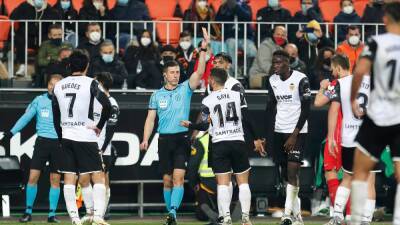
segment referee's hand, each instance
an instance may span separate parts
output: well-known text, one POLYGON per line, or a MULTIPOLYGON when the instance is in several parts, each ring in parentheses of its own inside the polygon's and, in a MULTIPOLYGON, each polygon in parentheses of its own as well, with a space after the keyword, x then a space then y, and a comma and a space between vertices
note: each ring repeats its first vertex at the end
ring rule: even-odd
POLYGON ((96 136, 99 136, 101 132, 101 130, 96 126, 89 126, 86 128, 93 130, 96 134, 96 136))
POLYGON ((146 151, 148 148, 148 141, 143 141, 140 145, 140 149, 146 151))

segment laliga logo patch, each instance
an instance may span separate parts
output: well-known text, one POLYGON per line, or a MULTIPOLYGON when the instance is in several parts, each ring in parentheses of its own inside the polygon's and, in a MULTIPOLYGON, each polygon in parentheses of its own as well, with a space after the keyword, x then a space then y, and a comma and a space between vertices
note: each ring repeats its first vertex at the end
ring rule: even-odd
POLYGON ((166 109, 168 105, 168 101, 166 100, 160 100, 159 103, 159 107, 162 109, 166 109))
POLYGON ((330 85, 328 87, 328 91, 332 92, 333 90, 334 92, 334 86, 330 85))
POLYGON ((50 114, 49 110, 48 109, 45 109, 41 110, 41 117, 46 118, 48 118, 50 114))
POLYGON ((292 82, 289 86, 289 88, 292 92, 295 88, 295 86, 292 82))

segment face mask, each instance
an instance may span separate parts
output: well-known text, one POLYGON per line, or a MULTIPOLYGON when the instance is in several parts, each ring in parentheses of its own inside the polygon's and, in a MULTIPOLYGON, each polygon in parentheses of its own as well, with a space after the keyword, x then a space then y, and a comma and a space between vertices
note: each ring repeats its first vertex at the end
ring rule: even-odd
POLYGON ((54 38, 56 39, 51 39, 51 43, 56 46, 60 46, 62 42, 62 39, 60 38, 54 38))
POLYGON ((146 47, 151 43, 151 39, 147 37, 142 37, 140 41, 143 46, 146 47))
POLYGON ((350 45, 355 46, 357 46, 358 45, 360 41, 360 37, 358 36, 351 36, 348 41, 350 45))
POLYGON ((162 59, 161 63, 163 66, 166 62, 174 60, 175 59, 171 56, 163 56, 162 59))
POLYGON ((313 6, 308 6, 307 4, 302 4, 301 6, 302 12, 304 15, 308 15, 307 14, 308 9, 312 7, 313 6))
POLYGON ((274 40, 277 45, 282 46, 286 43, 286 40, 284 38, 280 37, 273 37, 274 40))
POLYGON ((69 9, 71 4, 71 2, 69 1, 61 1, 61 8, 65 10, 69 9))
POLYGON ((294 57, 291 57, 289 58, 290 62, 290 66, 292 69, 296 67, 298 64, 298 59, 294 57))
POLYGON ((343 12, 346 14, 350 14, 353 13, 354 9, 354 7, 352 6, 346 6, 343 8, 343 12))
POLYGON ((102 54, 102 58, 105 63, 111 63, 113 61, 114 57, 114 55, 112 54, 102 54))
POLYGON ((98 10, 103 6, 103 3, 99 2, 93 2, 94 7, 98 10))
POLYGON ((201 8, 206 8, 207 6, 207 2, 205 1, 200 1, 196 4, 201 8))
POLYGON ((44 3, 44 1, 42 0, 34 0, 34 4, 35 8, 39 8, 39 9, 43 7, 44 3))
POLYGON ((122 6, 126 6, 128 4, 129 0, 118 0, 118 5, 122 6))
POLYGON ((279 0, 268 0, 268 6, 270 6, 272 8, 278 8, 279 6, 279 0))
POLYGON ((329 58, 325 58, 323 61, 324 66, 326 66, 330 68, 331 64, 331 59, 329 58))
POLYGON ((190 47, 191 46, 191 42, 187 41, 183 41, 179 43, 180 47, 184 50, 188 50, 190 47))
POLYGON ((307 41, 311 44, 315 44, 318 43, 319 38, 313 33, 306 33, 306 37, 307 41))
POLYGON ((92 42, 99 42, 101 37, 101 34, 98 32, 91 32, 89 35, 89 37, 92 42))

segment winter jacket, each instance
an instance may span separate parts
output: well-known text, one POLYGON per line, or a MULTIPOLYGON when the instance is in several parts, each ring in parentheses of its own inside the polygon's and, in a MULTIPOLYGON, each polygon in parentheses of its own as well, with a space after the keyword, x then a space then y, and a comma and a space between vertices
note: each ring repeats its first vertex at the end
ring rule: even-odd
POLYGON ((122 88, 124 81, 128 78, 128 74, 124 64, 117 56, 114 56, 114 60, 110 63, 105 63, 101 57, 95 58, 91 64, 90 63, 88 75, 92 77, 97 73, 103 72, 107 72, 111 73, 113 79, 113 83, 112 88, 122 88))
MULTIPOLYGON (((250 22, 252 18, 252 13, 251 9, 247 3, 237 3, 234 8, 230 9, 226 2, 225 4, 221 5, 218 11, 215 19, 216 21, 229 22, 235 21, 236 16, 238 22, 250 22)), ((224 39, 226 40, 230 38, 235 38, 235 24, 224 24, 224 39)), ((238 28, 238 39, 244 39, 244 25, 239 23, 238 28)), ((253 30, 249 23, 247 26, 247 38, 253 40, 253 30)))
POLYGON ((350 71, 352 71, 353 70, 357 60, 362 52, 365 44, 361 43, 355 48, 351 46, 350 45, 347 41, 345 41, 337 47, 336 52, 342 54, 346 55, 349 59, 350 63, 350 71))
MULTIPOLYGON (((290 22, 292 18, 292 17, 290 13, 287 9, 283 8, 280 7, 280 8, 276 10, 271 7, 264 7, 257 12, 257 22, 290 22)), ((272 26, 270 25, 260 25, 260 40, 262 40, 266 38, 267 37, 271 37, 272 35, 272 26)), ((277 23, 275 26, 278 25, 277 23)))
POLYGON ((51 40, 43 41, 38 51, 37 59, 37 63, 39 67, 40 66, 44 67, 48 65, 51 61, 56 61, 58 58, 59 51, 61 48, 68 47, 72 49, 72 45, 69 43, 65 42, 58 46, 53 44, 51 40))
POLYGON ((89 41, 87 38, 83 38, 85 39, 78 45, 78 49, 82 49, 86 50, 89 54, 90 57, 89 57, 92 62, 95 58, 101 57, 100 56, 100 46, 103 41, 104 40, 102 40, 96 45, 90 42, 89 41))
MULTIPOLYGON (((341 11, 336 17, 335 15, 334 22, 337 23, 360 23, 361 19, 355 11, 354 10, 351 14, 347 14, 341 11)), ((347 25, 338 25, 337 29, 339 30, 337 31, 338 37, 338 44, 346 39, 347 31, 347 25)))
POLYGON ((267 39, 263 41, 260 45, 258 50, 257 55, 250 69, 249 74, 250 77, 256 75, 263 74, 268 75, 269 73, 270 68, 272 64, 272 57, 273 53, 277 50, 281 50, 283 48, 275 43, 272 38, 267 38, 267 39))
MULTIPOLYGON (((71 6, 68 10, 64 10, 61 6, 61 4, 59 1, 57 4, 53 6, 53 8, 57 13, 60 18, 65 21, 72 20, 78 20, 78 12, 71 6)), ((76 23, 72 22, 65 22, 64 24, 65 28, 65 32, 70 31, 74 31, 75 33, 76 27, 76 23)))

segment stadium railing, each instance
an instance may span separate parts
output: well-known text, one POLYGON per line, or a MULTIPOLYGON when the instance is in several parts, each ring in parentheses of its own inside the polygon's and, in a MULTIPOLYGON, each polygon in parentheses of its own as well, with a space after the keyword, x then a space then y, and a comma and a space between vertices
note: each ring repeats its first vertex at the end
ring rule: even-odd
MULTIPOLYGON (((120 36, 120 26, 123 24, 130 24, 130 37, 134 39, 134 27, 139 26, 145 29, 149 29, 152 33, 152 38, 155 42, 159 36, 165 37, 164 44, 171 44, 171 37, 175 38, 177 34, 171 34, 171 32, 181 32, 184 28, 184 24, 207 24, 207 29, 209 33, 212 24, 216 24, 221 26, 221 38, 219 51, 226 51, 224 32, 225 26, 233 24, 235 27, 235 40, 242 39, 239 35, 238 29, 240 25, 251 25, 252 29, 256 34, 255 41, 256 46, 259 46, 262 41, 260 29, 261 25, 271 25, 272 28, 277 25, 284 25, 288 29, 292 25, 297 26, 299 30, 308 23, 285 23, 279 22, 275 23, 267 22, 237 22, 233 21, 223 22, 200 22, 176 20, 137 21, 98 21, 70 20, 66 21, 40 20, 1 20, 0 23, 11 22, 10 37, 8 43, 9 47, 3 48, 3 58, 8 58, 7 66, 9 78, 13 78, 15 70, 14 65, 14 54, 10 54, 10 49, 15 49, 15 31, 20 23, 25 23, 25 65, 28 65, 28 54, 29 50, 26 46, 28 46, 28 23, 38 23, 38 45, 40 45, 44 39, 41 34, 48 32, 42 32, 42 23, 61 23, 63 28, 68 24, 75 24, 75 47, 79 42, 79 37, 85 36, 79 32, 79 27, 81 23, 97 22, 101 24, 102 28, 102 37, 107 39, 107 25, 114 24, 116 33, 111 37, 118 40, 120 36), (160 35, 159 31, 166 32, 160 35), (4 52, 4 48, 8 51, 4 52), (176 29, 178 25, 179 29, 176 29), (4 57, 6 53, 7 57, 4 57)), ((361 39, 363 42, 367 38, 366 27, 373 27, 374 32, 373 35, 377 34, 384 25, 377 23, 320 23, 326 37, 331 38, 334 42, 335 49, 339 43, 338 40, 338 27, 342 25, 346 26, 351 24, 361 27, 361 39)), ((197 37, 197 26, 193 26, 193 44, 196 46, 201 37, 197 37)), ((247 48, 240 49, 236 40, 235 49, 235 56, 241 50, 244 56, 247 55, 247 48)), ((243 58, 243 76, 247 76, 248 67, 247 62, 247 57, 243 58)), ((238 77, 238 60, 235 60, 234 71, 235 77, 238 77)), ((115 43, 117 53, 121 49, 117 40, 115 43)), ((248 26, 244 26, 244 37, 247 37, 248 26)), ((247 39, 244 39, 243 46, 247 46, 247 39)), ((25 74, 27 74, 27 66, 25 66, 25 74)), ((66 38, 64 34, 63 41, 66 38)))

